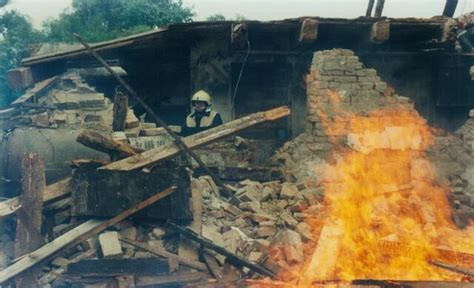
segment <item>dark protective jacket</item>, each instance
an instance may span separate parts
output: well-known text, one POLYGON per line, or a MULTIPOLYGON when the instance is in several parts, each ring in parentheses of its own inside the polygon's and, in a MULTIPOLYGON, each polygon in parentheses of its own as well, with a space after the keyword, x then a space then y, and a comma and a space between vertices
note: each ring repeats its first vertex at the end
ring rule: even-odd
POLYGON ((184 137, 201 132, 214 127, 221 125, 223 122, 221 117, 219 113, 210 109, 206 109, 203 113, 194 112, 186 117, 186 122, 183 128, 181 133, 184 137))

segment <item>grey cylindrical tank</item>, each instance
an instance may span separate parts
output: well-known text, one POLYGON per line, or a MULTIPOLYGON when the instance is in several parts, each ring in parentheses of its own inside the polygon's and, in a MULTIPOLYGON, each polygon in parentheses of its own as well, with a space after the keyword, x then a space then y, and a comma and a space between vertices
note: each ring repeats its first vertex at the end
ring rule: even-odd
POLYGON ((18 194, 21 175, 21 161, 23 154, 27 152, 39 154, 45 159, 46 179, 48 184, 56 181, 71 174, 70 161, 76 159, 87 159, 108 160, 108 156, 105 154, 86 147, 76 142, 76 138, 80 132, 80 128, 73 128, 45 129, 29 127, 19 128, 9 132, 0 131, 0 178, 0 195, 11 197, 18 194))

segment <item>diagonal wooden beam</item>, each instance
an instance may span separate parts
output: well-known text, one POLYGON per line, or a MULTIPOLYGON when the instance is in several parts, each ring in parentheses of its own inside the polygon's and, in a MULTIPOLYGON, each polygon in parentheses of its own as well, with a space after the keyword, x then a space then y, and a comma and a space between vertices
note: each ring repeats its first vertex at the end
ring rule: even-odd
MULTIPOLYGON (((243 130, 262 123, 275 120, 290 115, 290 110, 288 107, 284 106, 264 112, 255 113, 208 130, 182 139, 183 141, 190 149, 195 149, 229 136, 243 130)), ((181 149, 173 143, 171 144, 156 148, 107 165, 99 168, 99 169, 129 171, 139 169, 159 162, 170 158, 180 153, 181 149)))
MULTIPOLYGON (((65 179, 53 184, 46 186, 43 196, 43 203, 48 202, 66 195, 70 192, 70 184, 71 178, 69 177, 65 179)), ((0 220, 4 218, 8 217, 12 215, 21 207, 19 197, 16 197, 0 202, 0 220)))
POLYGON ((153 196, 129 209, 128 209, 111 219, 107 220, 90 220, 84 223, 36 250, 27 254, 22 258, 16 262, 0 272, 0 285, 36 265, 49 258, 59 251, 67 247, 74 246, 103 231, 109 227, 125 219, 139 211, 160 200, 173 193, 177 188, 173 186, 153 196))

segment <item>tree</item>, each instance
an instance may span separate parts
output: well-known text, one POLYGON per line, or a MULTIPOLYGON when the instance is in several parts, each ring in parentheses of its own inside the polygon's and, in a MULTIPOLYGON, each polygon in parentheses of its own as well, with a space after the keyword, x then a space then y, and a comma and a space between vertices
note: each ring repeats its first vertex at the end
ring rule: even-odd
POLYGON ((191 22, 194 15, 191 9, 184 6, 181 0, 77 0, 73 0, 72 5, 72 11, 63 12, 58 19, 48 21, 44 26, 47 32, 48 40, 52 42, 76 42, 71 33, 78 33, 90 42, 99 42, 129 35, 174 23, 191 22))
MULTIPOLYGON (((7 71, 18 66, 21 60, 26 57, 30 56, 30 48, 32 44, 41 42, 43 38, 41 33, 33 29, 30 19, 16 11, 9 11, 0 16, 0 107, 9 103, 16 97, 15 92, 11 93, 7 84, 6 77, 7 71)), ((7 2, 3 0, 0 4, 7 2)))
POLYGON ((205 19, 208 21, 212 21, 216 22, 221 21, 226 21, 226 19, 224 15, 220 14, 214 14, 209 16, 205 19))

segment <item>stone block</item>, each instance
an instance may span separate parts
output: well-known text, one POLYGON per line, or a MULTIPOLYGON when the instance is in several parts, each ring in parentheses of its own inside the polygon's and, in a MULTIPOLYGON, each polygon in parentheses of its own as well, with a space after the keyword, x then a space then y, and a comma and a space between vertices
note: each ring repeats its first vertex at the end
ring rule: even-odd
POLYGON ((304 260, 304 256, 303 245, 300 234, 294 231, 290 230, 285 230, 281 236, 281 240, 285 254, 288 265, 302 263, 304 260))
POLYGON ((41 127, 48 127, 50 126, 49 117, 48 113, 46 112, 38 114, 36 114, 31 116, 31 120, 32 124, 33 125, 41 127))
POLYGON ((312 236, 311 227, 306 223, 303 222, 296 225, 295 231, 300 234, 303 240, 306 241, 312 240, 313 234, 312 236))
POLYGON ((297 188, 293 183, 285 182, 287 183, 283 183, 281 188, 280 197, 283 199, 294 199, 298 194, 299 193, 297 188))
POLYGON ((104 94, 98 93, 70 93, 71 97, 75 98, 79 100, 80 107, 83 109, 92 108, 104 108, 105 106, 105 98, 104 94))
POLYGON ((152 128, 142 129, 140 132, 140 136, 154 136, 167 135, 168 133, 164 128, 160 127, 161 128, 152 128))
POLYGON ((99 243, 101 248, 102 254, 104 258, 121 258, 123 255, 122 248, 119 239, 119 234, 116 232, 106 232, 99 235, 99 243))
POLYGON ((275 235, 277 231, 275 227, 268 226, 264 226, 257 229, 256 236, 258 238, 263 238, 270 237, 275 235))
POLYGON ((311 43, 316 41, 318 36, 318 32, 319 24, 318 20, 314 19, 307 18, 305 19, 304 19, 301 25, 300 30, 299 41, 305 43, 311 43))
POLYGON ((259 202, 243 202, 239 204, 239 208, 244 211, 247 211, 255 213, 264 213, 263 210, 262 210, 259 202))

